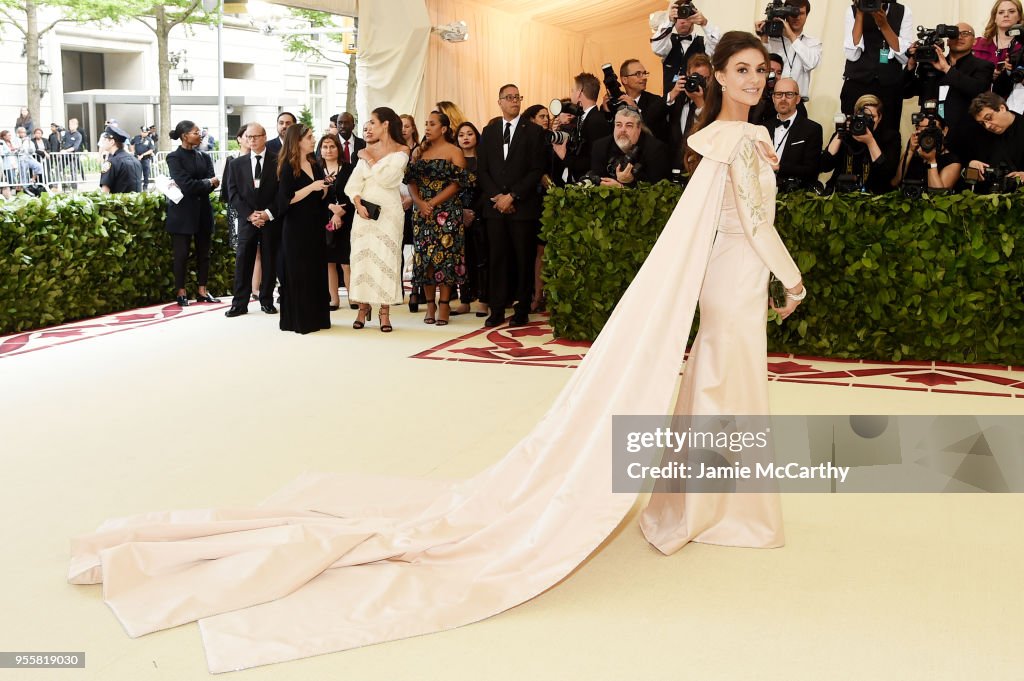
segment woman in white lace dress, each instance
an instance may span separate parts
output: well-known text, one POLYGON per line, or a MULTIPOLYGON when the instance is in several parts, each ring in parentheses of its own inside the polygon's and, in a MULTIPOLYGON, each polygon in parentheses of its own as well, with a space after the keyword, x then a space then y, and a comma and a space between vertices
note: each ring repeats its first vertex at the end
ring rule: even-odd
POLYGON ((361 329, 370 318, 373 304, 379 305, 380 331, 390 332, 389 305, 402 303, 401 255, 404 217, 400 188, 408 161, 408 149, 402 135, 402 121, 391 108, 381 107, 373 111, 364 131, 367 147, 358 153, 359 160, 345 188, 356 209, 353 222, 351 242, 351 283, 350 300, 359 303, 359 312, 352 328, 361 329), (379 205, 379 216, 372 220, 373 207, 365 204, 379 205))

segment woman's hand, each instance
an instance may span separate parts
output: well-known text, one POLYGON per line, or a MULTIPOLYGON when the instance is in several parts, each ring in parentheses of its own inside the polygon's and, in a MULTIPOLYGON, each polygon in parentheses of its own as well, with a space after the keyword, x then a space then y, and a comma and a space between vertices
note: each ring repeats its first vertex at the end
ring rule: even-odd
POLYGON ((476 216, 474 211, 470 209, 463 209, 463 219, 464 227, 469 227, 474 221, 476 216))
POLYGON ((319 179, 313 181, 308 187, 310 192, 319 191, 324 191, 328 186, 323 179, 319 179))
POLYGON ((370 218, 368 210, 364 207, 358 197, 354 197, 353 202, 355 206, 357 215, 358 215, 364 219, 369 220, 370 218))
POLYGON ((215 189, 219 187, 220 183, 220 182, 219 178, 215 177, 211 178, 210 179, 211 185, 211 189, 215 189))
POLYGON ((428 220, 432 218, 434 207, 426 201, 421 200, 416 203, 418 211, 423 218, 428 220))
POLYGON ((773 301, 769 298, 770 307, 784 320, 795 311, 802 301, 793 299, 790 294, 801 296, 805 293, 805 289, 802 282, 792 289, 787 289, 786 305, 782 307, 776 307, 773 301))
POLYGON ((333 213, 333 217, 340 218, 346 214, 345 207, 341 204, 333 203, 328 205, 329 210, 333 213))

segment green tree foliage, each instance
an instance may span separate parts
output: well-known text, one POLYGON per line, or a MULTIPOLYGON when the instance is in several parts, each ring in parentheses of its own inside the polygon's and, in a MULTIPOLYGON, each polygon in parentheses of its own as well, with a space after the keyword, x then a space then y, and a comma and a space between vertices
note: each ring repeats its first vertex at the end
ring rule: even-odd
MULTIPOLYGON (((347 75, 347 93, 345 110, 355 114, 356 109, 355 100, 357 82, 356 75, 356 54, 350 54, 345 58, 337 58, 332 56, 324 44, 314 39, 311 34, 285 35, 284 48, 287 53, 297 59, 328 62, 345 66, 347 75)), ((340 26, 333 14, 313 10, 290 8, 292 18, 307 23, 310 28, 335 28, 340 26)), ((351 34, 342 34, 328 33, 322 35, 332 49, 341 51, 351 39, 351 34)))

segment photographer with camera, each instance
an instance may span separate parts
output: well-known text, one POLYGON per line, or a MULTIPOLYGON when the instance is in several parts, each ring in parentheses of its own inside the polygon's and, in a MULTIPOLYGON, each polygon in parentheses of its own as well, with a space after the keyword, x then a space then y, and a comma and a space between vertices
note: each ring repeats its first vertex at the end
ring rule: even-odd
POLYGON ((883 122, 884 107, 880 99, 873 95, 864 95, 855 102, 853 116, 838 115, 836 121, 837 129, 821 156, 821 172, 835 171, 826 185, 829 190, 867 192, 880 194, 892 191, 892 181, 897 173, 901 146, 899 133, 886 127, 883 122))
POLYGON ((947 123, 938 112, 938 102, 931 100, 924 103, 921 111, 913 114, 915 129, 900 165, 899 171, 892 185, 901 188, 905 196, 916 199, 927 190, 931 191, 946 192, 954 189, 959 180, 962 166, 960 159, 945 147, 945 138, 949 128, 947 123))
POLYGON ((666 144, 668 137, 666 100, 646 91, 649 73, 638 59, 628 59, 621 64, 617 79, 609 63, 603 67, 606 93, 601 109, 606 112, 609 121, 613 120, 618 109, 625 106, 631 106, 639 111, 646 126, 654 136, 666 144))
POLYGON ((689 135, 705 103, 705 94, 712 70, 710 58, 705 54, 695 56, 689 63, 686 75, 677 82, 667 96, 669 138, 668 145, 671 167, 675 169, 682 169, 685 152, 689 135))
POLYGON ((848 115, 855 113, 855 102, 868 93, 880 98, 886 112, 884 126, 898 132, 902 112, 903 98, 903 66, 907 61, 906 51, 914 41, 913 20, 911 9, 898 2, 884 2, 880 0, 854 0, 845 18, 844 47, 846 62, 840 99, 842 112, 848 115), (898 34, 893 27, 898 27, 898 34))
POLYGON ((652 51, 662 59, 663 71, 663 92, 667 94, 671 91, 678 80, 684 78, 689 68, 689 63, 697 54, 713 55, 714 49, 721 37, 721 33, 718 28, 708 22, 707 18, 692 3, 673 0, 667 13, 661 12, 653 14, 651 19, 659 21, 651 40, 652 51), (694 26, 701 26, 704 32, 703 36, 694 34, 694 26))
POLYGON ((667 148, 648 131, 644 129, 641 113, 629 106, 619 108, 615 114, 613 134, 595 142, 591 159, 591 173, 601 177, 601 186, 632 187, 639 182, 655 183, 669 177, 669 162, 667 148))
POLYGON ((938 105, 937 113, 948 126, 955 128, 968 119, 967 111, 973 98, 991 88, 994 66, 989 62, 973 55, 972 51, 975 41, 975 33, 970 25, 963 22, 955 26, 940 25, 935 29, 918 31, 919 40, 908 49, 908 60, 904 73, 904 98, 917 96, 922 104, 927 101, 936 101, 938 105), (941 42, 942 37, 948 38, 949 54, 942 53, 941 42))
POLYGON ((800 91, 806 95, 810 92, 811 71, 819 66, 822 54, 822 44, 819 39, 803 34, 804 26, 811 9, 809 0, 773 0, 766 9, 766 19, 755 24, 755 31, 768 48, 770 53, 783 55, 783 65, 781 77, 791 78, 797 82, 800 91))
MULTIPOLYGON (((597 106, 597 99, 600 93, 600 81, 591 73, 583 72, 575 77, 570 99, 578 109, 574 124, 568 124, 575 128, 576 138, 571 145, 568 141, 559 142, 555 138, 551 142, 555 154, 564 165, 562 180, 567 183, 579 181, 589 172, 591 165, 591 150, 595 141, 611 134, 611 125, 597 106)), ((563 122, 559 130, 569 132, 563 122)))
POLYGON ((993 92, 986 92, 973 99, 968 113, 983 129, 977 130, 970 146, 972 152, 964 180, 969 184, 978 183, 981 191, 1001 191, 1015 187, 1013 180, 1020 182, 1024 177, 1024 136, 1024 117, 1008 109, 1004 99, 993 92))
MULTIPOLYGON (((766 126, 775 118, 776 112, 773 97, 776 84, 782 77, 784 61, 782 55, 771 53, 769 57, 769 70, 761 99, 757 105, 751 108, 748 121, 754 125, 766 126)), ((798 110, 806 116, 807 112, 801 98, 797 103, 798 110)))
POLYGON ((798 84, 793 78, 783 78, 777 82, 772 96, 776 116, 764 124, 772 134, 775 152, 779 159, 779 167, 776 173, 778 179, 777 184, 780 191, 788 191, 811 188, 818 179, 823 136, 822 126, 798 111, 797 105, 801 97, 798 84))

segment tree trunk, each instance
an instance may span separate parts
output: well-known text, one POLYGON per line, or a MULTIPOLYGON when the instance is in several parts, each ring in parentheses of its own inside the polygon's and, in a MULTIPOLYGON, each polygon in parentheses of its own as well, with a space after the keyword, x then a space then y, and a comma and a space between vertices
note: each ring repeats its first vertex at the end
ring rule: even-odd
POLYGON ((155 4, 154 9, 155 32, 157 39, 159 85, 159 119, 157 123, 158 150, 167 151, 171 149, 171 141, 168 135, 173 128, 174 123, 171 119, 170 91, 169 24, 163 4, 155 4))
MULTIPOLYGON (((26 0, 24 9, 26 17, 25 34, 26 61, 27 99, 26 105, 29 110, 32 120, 37 127, 42 127, 41 110, 41 96, 39 78, 39 45, 40 41, 38 21, 38 9, 35 0, 26 0)), ((56 115, 53 119, 60 119, 63 115, 56 115)), ((33 130, 29 130, 28 135, 31 139, 33 130)))
POLYGON ((356 113, 356 90, 357 86, 356 67, 356 54, 350 54, 347 64, 347 87, 346 106, 345 110, 355 115, 356 113))

